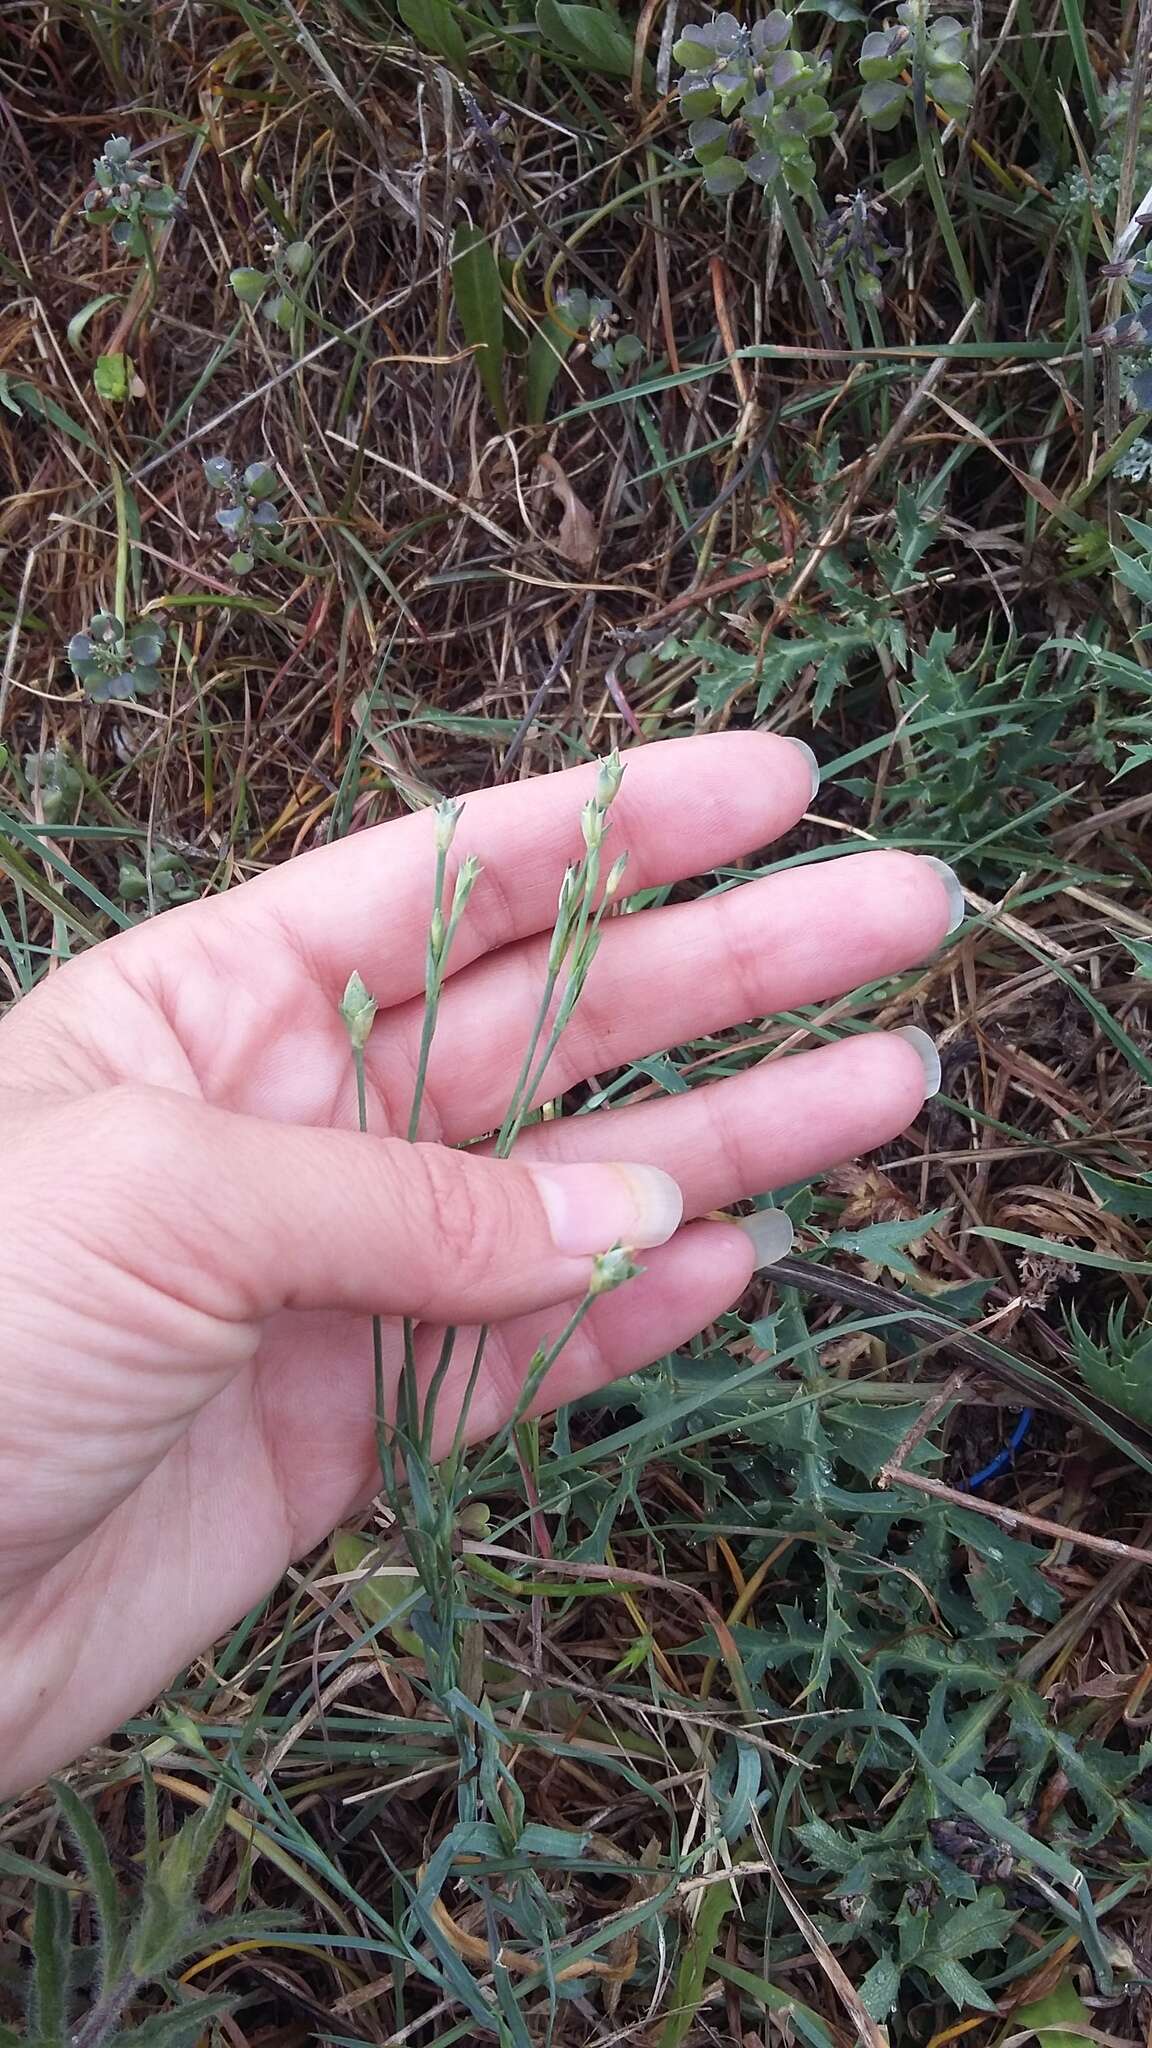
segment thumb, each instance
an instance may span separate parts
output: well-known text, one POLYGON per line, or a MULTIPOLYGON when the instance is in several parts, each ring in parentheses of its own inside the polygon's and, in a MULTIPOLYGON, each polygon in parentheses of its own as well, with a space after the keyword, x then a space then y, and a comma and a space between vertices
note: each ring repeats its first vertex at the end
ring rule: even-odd
POLYGON ((580 1296, 591 1281, 594 1257, 619 1244, 642 1250, 669 1240, 682 1220, 682 1196, 674 1180, 646 1164, 520 1165, 434 1145, 277 1123, 228 1112, 167 1091, 128 1087, 94 1098, 81 1110, 98 1128, 69 1136, 73 1199, 79 1182, 89 1244, 94 1220, 119 1264, 128 1245, 132 1273, 202 1313, 235 1322, 261 1319, 283 1308, 326 1309, 453 1323, 502 1320, 580 1296))

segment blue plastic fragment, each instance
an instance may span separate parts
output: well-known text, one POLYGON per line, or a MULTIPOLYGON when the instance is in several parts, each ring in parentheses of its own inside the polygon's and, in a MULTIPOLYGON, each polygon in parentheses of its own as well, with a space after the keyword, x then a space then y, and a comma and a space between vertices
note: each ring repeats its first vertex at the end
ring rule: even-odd
POLYGON ((1010 1467, 1016 1453, 1023 1443, 1032 1424, 1034 1412, 1031 1408, 1025 1408, 1021 1412, 1009 1440, 985 1467, 961 1483, 965 1489, 974 1491, 998 1477, 1010 1467))

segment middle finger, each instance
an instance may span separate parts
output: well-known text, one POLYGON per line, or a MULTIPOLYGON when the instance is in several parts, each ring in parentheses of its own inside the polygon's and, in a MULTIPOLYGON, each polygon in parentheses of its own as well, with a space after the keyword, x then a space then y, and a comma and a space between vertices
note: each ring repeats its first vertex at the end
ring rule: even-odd
MULTIPOLYGON (((780 873, 701 900, 614 918, 606 924, 588 982, 535 1097, 549 1100, 580 1081, 654 1052, 779 1011, 831 999, 867 982, 907 969, 933 950, 963 914, 958 884, 938 862, 902 852, 875 851, 780 873)), ((548 939, 514 945, 461 972, 445 988, 429 1064, 422 1135, 456 1143, 497 1126, 506 1109, 544 986, 548 939)), ((394 1012, 368 1044, 371 1081, 393 1118, 406 1114, 424 1007, 413 1002, 394 1012)))

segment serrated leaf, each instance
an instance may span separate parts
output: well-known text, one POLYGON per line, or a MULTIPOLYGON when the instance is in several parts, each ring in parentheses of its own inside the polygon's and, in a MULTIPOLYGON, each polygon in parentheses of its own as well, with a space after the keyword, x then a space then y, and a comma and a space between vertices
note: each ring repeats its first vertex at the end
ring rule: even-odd
POLYGON ((795 1825, 791 1831, 793 1840, 801 1845, 817 1869, 843 1875, 858 1861, 858 1848, 854 1841, 840 1832, 819 1816, 811 1816, 807 1821, 795 1825))
POLYGON ((829 1246, 844 1249, 911 1279, 920 1278, 917 1268, 904 1254, 903 1247, 916 1242, 945 1221, 949 1213, 948 1209, 938 1209, 920 1217, 866 1225, 856 1230, 843 1230, 830 1233, 828 1240, 829 1246))
POLYGON ((946 1912, 933 1917, 933 1940, 922 1950, 922 1961, 930 1955, 959 1959, 1003 1947, 1015 1927, 1019 1913, 1005 1907, 1002 1892, 991 1887, 981 1891, 976 1900, 961 1906, 949 1906, 946 1912))
POLYGON ((1141 603, 1152 605, 1152 569, 1147 562, 1118 549, 1114 549, 1115 568, 1118 579, 1140 599, 1141 603))
POLYGON ((961 2010, 972 2007, 979 2011, 997 2013, 996 2002, 984 1989, 973 1975, 958 1961, 946 1958, 926 1966, 937 1983, 961 2010))
POLYGON ((895 2004, 900 1984, 900 1970, 892 1955, 885 1951, 875 1960, 858 1987, 860 1999, 871 2018, 879 2023, 885 2020, 895 2004))
POLYGON ((949 1525, 985 1568, 972 1570, 967 1579, 979 1611, 992 1623, 1004 1621, 1017 1599, 1032 1613, 1053 1621, 1061 1611, 1061 1597, 1038 1570, 1041 1553, 982 1518, 959 1510, 949 1510, 949 1525))
POLYGON ((443 57, 462 77, 468 73, 468 47, 458 19, 458 10, 444 0, 397 0, 398 14, 423 47, 435 55, 443 57))
POLYGON ((538 28, 560 53, 608 76, 631 79, 634 53, 632 41, 612 14, 593 5, 567 4, 567 0, 537 0, 535 15, 538 28))
POLYGON ((480 228, 464 223, 454 233, 451 266, 455 304, 467 342, 474 349, 478 373, 500 428, 507 428, 508 418, 503 389, 504 325, 503 294, 498 266, 490 243, 480 228))

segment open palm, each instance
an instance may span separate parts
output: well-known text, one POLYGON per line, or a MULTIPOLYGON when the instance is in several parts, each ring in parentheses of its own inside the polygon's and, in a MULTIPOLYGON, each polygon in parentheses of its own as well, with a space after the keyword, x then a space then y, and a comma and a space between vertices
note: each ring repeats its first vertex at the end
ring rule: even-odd
MULTIPOLYGON (((8 1140, 10 1201, 0 1334, 0 1650, 17 1683, 3 1715, 8 1782, 22 1783, 111 1727, 233 1621, 374 1487, 370 1313, 415 1314, 432 1358, 438 1320, 495 1322, 468 1429, 480 1437, 508 1418, 533 1351, 583 1289, 592 1242, 556 1256, 529 1168, 627 1160, 660 1168, 680 1185, 688 1220, 810 1173, 895 1135, 918 1110, 926 1088, 922 1057, 898 1034, 863 1035, 681 1095, 531 1127, 508 1165, 444 1149, 491 1131, 503 1116, 536 1011, 561 874, 579 849, 579 815, 596 771, 580 769, 469 799, 452 855, 475 854, 483 871, 455 945, 427 1082, 422 1147, 375 1144, 357 1135, 353 1074, 338 998, 354 968, 381 1004, 367 1052, 370 1130, 380 1141, 405 1132, 416 1061, 434 857, 432 819, 420 815, 317 851, 230 894, 153 920, 52 975, 0 1028, 0 1098, 8 1140)), ((707 899, 610 919, 587 989, 541 1091, 551 1099, 581 1079, 766 1013, 832 997, 921 958, 951 926, 954 894, 933 862, 876 852, 781 874, 707 899)), ((762 848, 801 816, 812 794, 805 753, 775 738, 733 734, 646 747, 630 757, 609 832, 609 855, 626 848, 630 892, 666 885, 762 848)), ((708 1324, 746 1285, 754 1258, 745 1234, 720 1222, 690 1221, 644 1260, 643 1276, 598 1303, 546 1384, 551 1405, 640 1367, 708 1324)), ((399 1372, 399 1323, 391 1321, 387 1374, 399 1372)), ((450 1384, 440 1407, 450 1432, 461 1402, 450 1384)), ((621 1169, 615 1199, 625 1217, 632 1183, 621 1169)))

